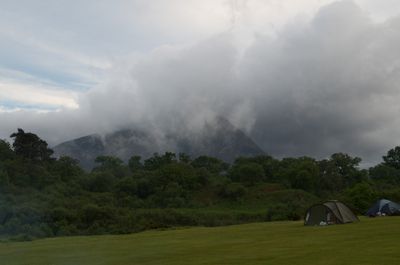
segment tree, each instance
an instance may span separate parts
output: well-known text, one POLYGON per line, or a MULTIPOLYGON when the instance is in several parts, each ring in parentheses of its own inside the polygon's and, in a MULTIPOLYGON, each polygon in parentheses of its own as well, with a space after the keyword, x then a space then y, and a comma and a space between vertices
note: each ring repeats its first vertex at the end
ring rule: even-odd
POLYGON ((358 168, 360 161, 361 163, 361 158, 357 157, 352 157, 347 154, 343 153, 336 153, 331 155, 330 161, 335 165, 339 174, 343 177, 346 187, 350 187, 356 183, 366 180, 366 171, 360 171, 358 168))
POLYGON ((247 185, 253 185, 258 182, 262 182, 265 176, 264 170, 262 166, 256 163, 250 162, 248 163, 243 163, 236 165, 233 166, 230 172, 230 176, 234 181, 238 181, 246 184, 247 185))
POLYGON ((165 154, 161 156, 157 153, 154 153, 153 157, 149 158, 144 161, 144 168, 148 170, 155 170, 160 168, 165 165, 177 162, 175 153, 167 152, 165 152, 165 154))
POLYGON ((361 182, 348 189, 344 192, 346 200, 353 206, 356 208, 359 213, 365 213, 373 202, 377 199, 377 196, 375 192, 372 188, 370 184, 366 182, 361 182))
POLYGON ((12 149, 11 148, 9 143, 3 140, 0 140, 0 187, 9 183, 9 178, 8 173, 7 173, 5 164, 7 163, 6 160, 10 160, 14 157, 14 153, 12 149))
POLYGON ((193 167, 190 165, 183 163, 170 163, 172 164, 167 164, 162 167, 159 171, 159 175, 157 179, 157 186, 161 187, 164 191, 168 184, 174 182, 178 184, 188 190, 195 188, 198 183, 197 176, 193 167))
POLYGON ((317 163, 314 159, 307 157, 302 157, 298 158, 285 158, 281 161, 278 175, 281 183, 283 183, 291 188, 298 189, 302 189, 308 191, 314 191, 319 173, 319 169, 317 163))
POLYGON ((4 140, 1 140, 0 138, 0 161, 4 161, 8 159, 13 159, 14 157, 14 153, 10 146, 10 144, 4 140))
POLYGON ((108 172, 92 172, 89 176, 89 178, 87 182, 87 186, 88 190, 95 192, 108 192, 112 190, 115 183, 115 179, 113 175, 108 172))
POLYGON ((51 169, 52 169, 51 172, 56 175, 60 176, 61 180, 64 181, 69 181, 75 179, 79 176, 83 174, 84 171, 82 169, 79 165, 79 161, 78 160, 68 156, 61 156, 54 164, 51 169))
POLYGON ((277 181, 276 176, 277 173, 279 168, 279 160, 276 159, 271 156, 267 155, 258 155, 260 156, 248 157, 240 157, 235 160, 235 164, 246 163, 256 163, 262 166, 264 170, 265 174, 265 181, 270 182, 275 182, 277 181))
POLYGON ((0 189, 3 186, 7 186, 9 183, 9 177, 7 171, 5 170, 4 169, 0 161, 0 189))
POLYGON ((116 157, 112 156, 98 156, 95 160, 95 162, 100 164, 100 165, 94 168, 92 172, 106 172, 110 173, 116 177, 118 178, 122 178, 127 175, 128 175, 128 170, 126 166, 124 166, 124 164, 122 160, 116 157))
POLYGON ((367 171, 358 169, 361 158, 357 157, 352 157, 347 154, 343 153, 336 153, 332 154, 330 158, 319 161, 320 177, 318 187, 320 194, 324 191, 333 192, 339 192, 346 188, 350 187, 357 183, 361 182, 367 179, 367 171))
POLYGON ((381 184, 390 185, 396 185, 400 184, 400 170, 399 170, 384 163, 382 163, 378 165, 369 169, 369 174, 372 180, 376 182, 380 182, 381 184))
POLYGON ((207 169, 210 173, 214 173, 218 174, 229 169, 229 164, 228 164, 221 160, 213 157, 205 156, 199 156, 191 162, 191 165, 195 168, 203 168, 207 169))
POLYGON ((14 138, 13 148, 16 155, 32 160, 47 161, 52 160, 51 155, 53 154, 53 150, 49 149, 47 143, 41 139, 35 134, 31 133, 26 133, 21 129, 19 127, 18 132, 11 134, 10 138, 14 138))
POLYGON ((391 149, 388 151, 386 156, 383 156, 384 164, 386 164, 388 166, 398 169, 400 169, 400 146, 396 146, 395 148, 391 149))
POLYGON ((318 161, 318 163, 320 174, 319 181, 317 186, 317 190, 319 194, 320 195, 326 193, 332 193, 330 192, 336 193, 342 191, 345 187, 344 177, 340 174, 338 169, 334 163, 330 160, 328 159, 324 159, 320 161, 318 161))
POLYGON ((125 177, 117 182, 115 186, 115 190, 120 194, 124 194, 131 195, 131 196, 136 195, 137 191, 137 185, 135 181, 131 178, 129 177, 125 177))
POLYGON ((107 156, 101 155, 103 156, 98 156, 95 160, 95 162, 100 164, 100 166, 98 167, 105 169, 110 169, 118 167, 123 165, 123 161, 120 159, 116 157, 111 156, 107 156))
POLYGON ((184 153, 179 153, 178 158, 179 158, 179 162, 183 163, 187 163, 187 164, 191 162, 191 160, 190 156, 184 153))
POLYGON ((241 197, 245 195, 247 191, 245 187, 242 184, 238 183, 227 183, 223 188, 221 192, 221 195, 225 197, 236 201, 237 200, 241 197))
POLYGON ((153 184, 150 179, 152 177, 151 174, 143 178, 138 180, 137 183, 137 189, 136 194, 139 198, 144 199, 145 199, 151 195, 155 192, 155 188, 153 184))
POLYGON ((143 169, 143 164, 141 162, 141 156, 133 156, 129 159, 128 164, 129 168, 132 173, 137 171, 143 169))

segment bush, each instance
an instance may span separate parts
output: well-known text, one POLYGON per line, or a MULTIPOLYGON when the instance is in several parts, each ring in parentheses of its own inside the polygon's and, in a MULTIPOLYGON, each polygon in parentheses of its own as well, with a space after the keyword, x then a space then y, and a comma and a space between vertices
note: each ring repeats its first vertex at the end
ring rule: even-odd
POLYGON ((223 188, 221 192, 221 195, 226 198, 232 199, 237 201, 247 193, 247 190, 242 184, 238 183, 230 183, 223 187, 223 188))
POLYGON ((231 170, 230 173, 232 180, 241 182, 245 184, 250 186, 253 185, 258 182, 262 182, 265 178, 265 174, 264 170, 262 166, 256 163, 249 162, 249 163, 235 165, 231 170))
POLYGON ((362 182, 357 184, 351 188, 347 189, 344 193, 344 201, 348 203, 355 210, 360 214, 364 214, 374 202, 378 199, 376 193, 373 189, 370 184, 366 182, 362 182))

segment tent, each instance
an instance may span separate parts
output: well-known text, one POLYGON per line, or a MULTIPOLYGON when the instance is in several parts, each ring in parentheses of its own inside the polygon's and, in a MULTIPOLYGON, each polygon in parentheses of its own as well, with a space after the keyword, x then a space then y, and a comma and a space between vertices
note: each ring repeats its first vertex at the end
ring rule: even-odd
POLYGON ((346 205, 339 201, 333 200, 311 206, 306 212, 304 220, 304 225, 321 225, 342 224, 349 223, 359 221, 357 217, 346 205))
POLYGON ((380 199, 382 200, 378 200, 367 212, 366 215, 371 217, 389 215, 400 215, 400 204, 384 199, 380 199))

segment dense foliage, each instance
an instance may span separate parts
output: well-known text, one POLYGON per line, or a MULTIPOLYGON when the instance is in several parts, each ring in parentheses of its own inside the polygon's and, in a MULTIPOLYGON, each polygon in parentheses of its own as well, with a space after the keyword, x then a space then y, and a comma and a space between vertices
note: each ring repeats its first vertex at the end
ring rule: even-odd
POLYGON ((28 239, 40 237, 113 233, 128 233, 149 229, 179 226, 214 226, 256 221, 283 220, 296 220, 302 218, 305 210, 311 204, 324 199, 342 199, 359 213, 363 213, 379 197, 400 201, 400 147, 393 148, 383 158, 383 162, 367 170, 359 168, 360 158, 341 153, 334 154, 327 159, 319 160, 307 157, 277 159, 271 156, 243 157, 236 159, 232 165, 213 157, 202 156, 192 159, 185 154, 166 153, 162 155, 156 154, 144 160, 135 155, 126 163, 118 158, 109 156, 99 156, 96 160, 97 166, 90 172, 85 172, 75 159, 68 157, 52 158, 52 150, 47 147, 47 143, 34 134, 20 130, 12 134, 13 144, 0 139, 0 238, 28 239))

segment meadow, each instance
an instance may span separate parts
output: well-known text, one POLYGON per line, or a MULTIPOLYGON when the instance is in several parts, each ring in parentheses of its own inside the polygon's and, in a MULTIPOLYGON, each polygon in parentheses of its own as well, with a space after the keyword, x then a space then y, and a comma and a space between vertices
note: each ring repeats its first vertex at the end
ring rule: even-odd
POLYGON ((203 227, 187 228, 182 228, 171 230, 155 230, 126 235, 78 236, 41 239, 28 242, 6 242, 0 243, 0 264, 9 265, 125 265, 133 264, 167 265, 190 264, 194 265, 207 264, 247 264, 251 265, 264 264, 284 265, 288 264, 339 265, 373 265, 400 264, 400 217, 385 217, 383 218, 361 218, 360 223, 319 227, 304 227, 302 221, 290 221, 258 223, 208 228, 203 227))

